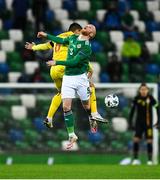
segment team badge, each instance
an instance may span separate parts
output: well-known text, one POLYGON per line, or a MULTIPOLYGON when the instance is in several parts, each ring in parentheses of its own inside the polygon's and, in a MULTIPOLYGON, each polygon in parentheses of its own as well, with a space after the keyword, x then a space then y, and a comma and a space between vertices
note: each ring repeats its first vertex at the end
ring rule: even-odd
POLYGON ((77 48, 81 48, 81 44, 79 44, 78 43, 77 48))

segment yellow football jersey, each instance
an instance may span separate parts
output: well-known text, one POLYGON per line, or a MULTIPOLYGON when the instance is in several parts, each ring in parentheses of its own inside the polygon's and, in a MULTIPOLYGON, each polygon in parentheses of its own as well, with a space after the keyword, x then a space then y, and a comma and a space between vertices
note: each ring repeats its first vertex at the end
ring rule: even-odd
MULTIPOLYGON (((53 50, 54 49, 53 55, 53 59, 56 60, 66 60, 67 58, 68 49, 68 45, 58 44, 53 42, 54 44, 53 50)), ((58 37, 65 38, 74 34, 73 32, 69 31, 67 32, 65 32, 59 35, 58 36, 58 37)))

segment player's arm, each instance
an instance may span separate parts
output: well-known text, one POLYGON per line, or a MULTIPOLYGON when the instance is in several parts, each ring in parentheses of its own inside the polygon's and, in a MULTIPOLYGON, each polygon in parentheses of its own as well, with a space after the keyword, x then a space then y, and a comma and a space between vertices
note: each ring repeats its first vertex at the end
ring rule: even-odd
POLYGON ((36 45, 36 44, 32 42, 33 43, 26 42, 25 47, 26 49, 35 51, 40 50, 45 50, 52 49, 54 45, 54 43, 50 41, 50 42, 45 43, 36 45))
POLYGON ((73 67, 77 66, 80 62, 87 58, 89 59, 89 58, 91 54, 91 50, 89 49, 87 49, 83 48, 72 60, 66 61, 57 61, 56 60, 55 65, 62 65, 66 66, 73 67))
POLYGON ((129 128, 132 129, 133 127, 133 121, 132 123, 134 114, 136 108, 136 104, 137 98, 135 98, 132 103, 132 104, 129 116, 129 128))
POLYGON ((44 37, 47 38, 47 39, 59 44, 68 44, 69 42, 69 37, 65 38, 61 38, 53 35, 48 34, 44 32, 38 32, 37 37, 40 38, 44 37))

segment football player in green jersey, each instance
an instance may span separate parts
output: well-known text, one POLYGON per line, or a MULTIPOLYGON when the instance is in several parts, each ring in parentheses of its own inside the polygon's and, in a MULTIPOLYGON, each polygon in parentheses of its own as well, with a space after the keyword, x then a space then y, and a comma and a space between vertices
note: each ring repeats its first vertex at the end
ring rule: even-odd
MULTIPOLYGON (((90 104, 89 100, 90 94, 89 81, 87 77, 88 66, 90 57, 92 53, 91 46, 89 40, 93 38, 96 34, 96 29, 94 25, 90 24, 89 24, 83 28, 80 35, 75 35, 75 34, 71 36, 66 38, 62 38, 54 36, 51 35, 43 32, 39 32, 37 36, 38 38, 44 37, 57 43, 64 44, 69 44, 67 59, 66 61, 60 61, 62 60, 56 61, 49 61, 47 62, 48 66, 62 65, 66 66, 65 70, 65 74, 63 77, 62 89, 61 91, 63 102, 63 107, 65 123, 66 125, 69 137, 69 144, 67 145, 67 149, 70 149, 73 145, 73 144, 78 138, 75 133, 74 130, 74 120, 72 112, 72 99, 76 97, 75 96, 77 93, 82 102, 82 104, 88 115, 89 119, 95 121, 95 120, 99 121, 99 119, 93 118, 91 115, 90 104)), ((103 122, 109 122, 104 120, 103 122)))

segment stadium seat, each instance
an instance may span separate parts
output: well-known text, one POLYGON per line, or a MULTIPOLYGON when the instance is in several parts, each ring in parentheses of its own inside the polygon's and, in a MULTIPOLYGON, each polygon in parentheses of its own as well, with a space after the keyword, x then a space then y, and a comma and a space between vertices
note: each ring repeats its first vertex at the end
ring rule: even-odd
POLYGON ((27 111, 26 107, 18 105, 13 105, 11 108, 11 112, 13 119, 18 120, 22 120, 26 118, 27 116, 27 111))
POLYGON ((61 22, 61 26, 63 31, 64 31, 68 30, 68 26, 69 27, 72 22, 73 24, 73 20, 67 19, 63 19, 59 22, 61 22))
POLYGON ((21 42, 23 39, 23 34, 22 30, 18 29, 13 29, 9 30, 9 38, 14 41, 17 42, 21 42))
POLYGON ((76 22, 82 26, 83 27, 87 25, 88 23, 88 21, 84 19, 76 19, 75 22, 76 22))
POLYGON ((15 45, 13 40, 1 40, 1 49, 7 52, 11 52, 15 50, 15 45))
POLYGON ((135 20, 134 23, 134 25, 138 28, 139 32, 145 32, 146 29, 145 24, 143 21, 135 20))
POLYGON ((134 10, 130 10, 129 13, 133 16, 134 20, 139 20, 139 15, 138 11, 134 10))
POLYGON ((111 41, 112 42, 114 43, 120 41, 118 42, 122 42, 124 37, 123 38, 123 33, 120 31, 111 31, 109 32, 111 41))
POLYGON ((159 10, 159 1, 158 0, 152 1, 153 0, 148 0, 147 2, 146 0, 147 10, 152 12, 158 10, 159 10))
POLYGON ((150 41, 149 41, 145 42, 145 43, 148 49, 151 54, 157 54, 159 51, 159 44, 156 42, 150 41))
POLYGON ((23 140, 23 132, 20 130, 14 129, 10 129, 9 131, 9 135, 8 133, 10 139, 12 142, 21 141, 23 140))
POLYGON ((77 0, 77 10, 81 12, 82 11, 89 11, 90 9, 90 1, 88 0, 77 0))
POLYGON ((146 72, 149 74, 154 75, 158 75, 160 73, 160 69, 159 65, 155 64, 148 64, 146 67, 146 72))
POLYGON ((154 17, 154 21, 158 22, 159 24, 160 20, 160 10, 156 10, 158 11, 154 11, 152 12, 154 17))
POLYGON ((27 12, 27 20, 30 22, 34 23, 35 21, 35 19, 32 13, 32 9, 28 9, 27 12))
POLYGON ((8 39, 9 38, 8 31, 4 30, 1 30, 0 33, 0 40, 3 39, 8 39))
POLYGON ((15 83, 16 81, 17 83, 20 76, 21 76, 21 72, 9 72, 8 74, 8 78, 9 82, 13 82, 12 83, 14 82, 15 83))
POLYGON ((24 94, 20 95, 20 97, 22 105, 26 107, 27 108, 35 108, 36 104, 36 96, 33 94, 24 94))
POLYGON ((63 9, 67 9, 69 11, 75 11, 76 9, 76 4, 77 6, 76 1, 72 0, 74 1, 70 0, 64 0, 63 3, 63 9))
POLYGON ((96 16, 98 21, 101 22, 103 22, 104 18, 105 15, 107 11, 104 9, 98 9, 96 12, 96 16))
POLYGON ((0 50, 0 63, 5 63, 6 61, 6 52, 2 50, 0 50))
POLYGON ((145 12, 146 10, 146 1, 138 0, 132 2, 132 7, 131 8, 136 10, 140 12, 145 12))
POLYGON ((95 62, 91 62, 92 67, 94 72, 92 77, 94 82, 99 82, 100 79, 99 78, 101 68, 100 67, 99 63, 95 62))
POLYGON ((0 63, 0 74, 7 74, 9 71, 9 67, 7 63, 0 63))
POLYGON ((67 10, 61 9, 55 9, 54 11, 55 15, 55 19, 59 21, 64 19, 68 19, 69 15, 67 10))
POLYGON ((26 74, 30 75, 34 73, 37 68, 39 68, 39 63, 37 62, 27 61, 27 63, 26 61, 24 65, 26 74))
POLYGON ((33 124, 36 129, 36 130, 40 132, 45 130, 46 128, 43 123, 43 118, 37 117, 33 120, 33 124))
POLYGON ((122 48, 124 41, 117 41, 116 43, 115 41, 116 50, 118 54, 121 54, 122 48))
POLYGON ((122 133, 127 131, 128 127, 127 119, 122 117, 116 117, 112 118, 112 126, 114 130, 114 131, 122 133))
POLYGON ((49 8, 52 10, 61 9, 62 7, 62 0, 57 0, 59 1, 55 0, 48 0, 49 8))
POLYGON ((160 43, 160 31, 156 31, 152 32, 152 35, 153 41, 160 43))
POLYGON ((7 10, 12 10, 12 4, 13 0, 5 0, 7 10))
POLYGON ((102 52, 103 48, 102 44, 95 40, 94 39, 91 43, 92 47, 92 51, 95 53, 102 52))
POLYGON ((92 0, 91 3, 91 9, 94 10, 103 9, 103 2, 102 1, 92 0))

